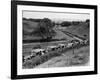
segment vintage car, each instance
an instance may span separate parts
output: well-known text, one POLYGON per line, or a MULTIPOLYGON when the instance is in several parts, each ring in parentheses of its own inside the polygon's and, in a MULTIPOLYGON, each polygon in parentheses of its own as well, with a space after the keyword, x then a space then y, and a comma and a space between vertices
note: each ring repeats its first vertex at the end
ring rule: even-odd
POLYGON ((24 63, 26 60, 30 60, 31 58, 29 54, 28 56, 24 56, 23 59, 24 63))
POLYGON ((88 45, 89 45, 89 40, 85 40, 84 43, 88 45))
POLYGON ((67 48, 71 48, 73 45, 73 43, 68 43, 67 46, 67 48))
POLYGON ((48 46, 47 49, 48 53, 49 51, 53 51, 57 50, 57 46, 48 46))
POLYGON ((45 50, 46 49, 34 49, 31 51, 31 55, 35 56, 39 55, 43 55, 45 50))
POLYGON ((59 48, 65 48, 66 46, 66 44, 59 44, 57 45, 61 47, 59 48))

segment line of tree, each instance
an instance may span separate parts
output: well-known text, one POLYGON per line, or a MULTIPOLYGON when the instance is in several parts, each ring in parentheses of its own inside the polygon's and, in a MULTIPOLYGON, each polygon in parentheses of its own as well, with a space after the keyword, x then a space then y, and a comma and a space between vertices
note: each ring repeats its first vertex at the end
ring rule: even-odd
POLYGON ((91 21, 88 19, 85 20, 87 21, 63 21, 60 23, 56 23, 56 25, 61 25, 63 27, 69 27, 71 25, 79 25, 79 24, 84 22, 89 23, 91 21))

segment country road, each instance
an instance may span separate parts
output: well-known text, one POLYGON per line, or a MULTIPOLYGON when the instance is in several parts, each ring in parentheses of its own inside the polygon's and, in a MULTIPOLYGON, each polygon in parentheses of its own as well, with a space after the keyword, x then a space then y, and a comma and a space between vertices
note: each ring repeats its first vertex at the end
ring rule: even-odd
POLYGON ((65 37, 70 37, 74 39, 76 39, 80 41, 83 41, 85 39, 76 35, 63 30, 61 30, 55 27, 54 29, 56 32, 64 34, 65 37))

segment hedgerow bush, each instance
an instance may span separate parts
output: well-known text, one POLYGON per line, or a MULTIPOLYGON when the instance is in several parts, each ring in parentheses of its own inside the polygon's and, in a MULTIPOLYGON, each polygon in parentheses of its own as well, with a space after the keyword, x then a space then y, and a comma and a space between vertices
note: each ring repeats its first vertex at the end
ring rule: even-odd
POLYGON ((25 62, 24 61, 24 65, 22 65, 26 68, 32 68, 36 67, 36 66, 41 64, 50 59, 53 57, 61 55, 62 54, 60 54, 57 52, 53 53, 55 52, 49 52, 51 53, 46 53, 46 54, 39 56, 37 56, 33 58, 32 59, 25 62))

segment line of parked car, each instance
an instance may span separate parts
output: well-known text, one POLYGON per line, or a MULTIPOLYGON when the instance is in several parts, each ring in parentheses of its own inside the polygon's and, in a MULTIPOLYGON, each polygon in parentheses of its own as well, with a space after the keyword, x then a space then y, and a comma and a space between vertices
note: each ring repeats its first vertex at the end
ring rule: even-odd
POLYGON ((35 57, 37 56, 41 56, 46 54, 52 52, 52 53, 56 51, 56 52, 60 52, 66 49, 75 47, 79 47, 81 44, 81 46, 85 45, 89 45, 89 40, 82 40, 84 41, 80 40, 82 41, 77 40, 73 40, 68 43, 66 44, 61 44, 61 43, 56 46, 47 46, 47 48, 45 49, 38 48, 36 49, 32 49, 31 51, 31 55, 24 57, 23 58, 24 63, 25 61, 30 60, 35 57))

